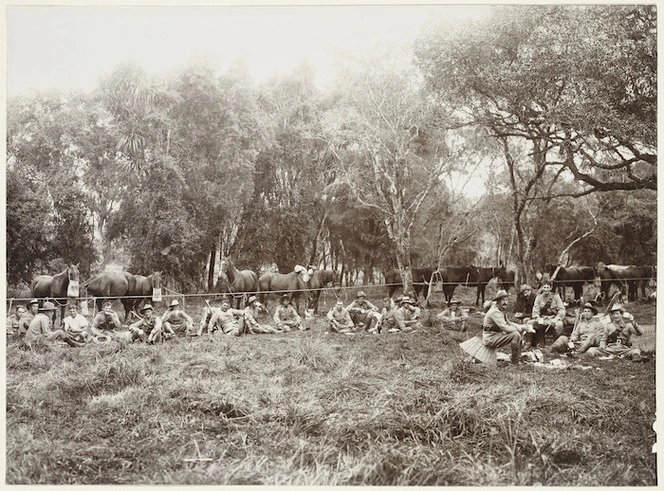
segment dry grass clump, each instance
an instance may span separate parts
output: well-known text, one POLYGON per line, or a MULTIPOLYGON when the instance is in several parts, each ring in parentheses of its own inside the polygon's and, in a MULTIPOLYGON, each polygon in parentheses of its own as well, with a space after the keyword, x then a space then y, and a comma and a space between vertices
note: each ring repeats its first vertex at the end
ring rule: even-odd
POLYGON ((426 327, 411 335, 322 335, 325 321, 315 318, 311 331, 259 336, 177 339, 159 346, 109 344, 39 351, 7 350, 7 484, 121 484, 380 485, 588 485, 655 485, 657 464, 650 450, 656 438, 651 426, 655 416, 654 364, 624 361, 572 360, 569 370, 503 366, 495 368, 465 363, 454 334, 426 327))

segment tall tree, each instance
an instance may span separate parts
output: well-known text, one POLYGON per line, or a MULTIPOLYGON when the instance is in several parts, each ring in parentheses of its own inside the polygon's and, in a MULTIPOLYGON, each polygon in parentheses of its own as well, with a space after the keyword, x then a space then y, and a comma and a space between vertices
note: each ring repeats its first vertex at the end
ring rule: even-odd
POLYGON ((485 130, 500 146, 510 178, 513 201, 513 223, 517 236, 517 249, 522 278, 531 273, 531 240, 524 231, 522 216, 532 200, 561 196, 576 197, 599 191, 656 189, 656 55, 655 10, 653 6, 600 6, 564 7, 496 7, 485 19, 442 27, 421 38, 417 51, 418 62, 424 73, 428 89, 447 120, 454 119, 456 125, 475 125, 485 130))
POLYGON ((334 119, 330 119, 330 136, 338 158, 340 183, 347 188, 359 203, 376 211, 383 220, 387 234, 394 248, 394 256, 407 291, 412 285, 411 247, 413 226, 422 204, 433 188, 439 185, 442 172, 446 165, 447 146, 443 135, 429 124, 426 102, 419 90, 419 84, 408 56, 398 56, 393 52, 388 55, 361 63, 344 74, 338 84, 343 98, 342 107, 334 119))

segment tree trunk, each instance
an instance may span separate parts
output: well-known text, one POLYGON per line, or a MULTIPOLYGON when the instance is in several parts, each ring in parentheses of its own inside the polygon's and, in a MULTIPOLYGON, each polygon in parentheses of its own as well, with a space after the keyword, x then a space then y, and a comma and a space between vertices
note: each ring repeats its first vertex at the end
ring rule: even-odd
POLYGON ((210 250, 209 268, 207 282, 208 291, 212 291, 214 287, 215 277, 216 255, 216 245, 213 245, 211 251, 210 250))

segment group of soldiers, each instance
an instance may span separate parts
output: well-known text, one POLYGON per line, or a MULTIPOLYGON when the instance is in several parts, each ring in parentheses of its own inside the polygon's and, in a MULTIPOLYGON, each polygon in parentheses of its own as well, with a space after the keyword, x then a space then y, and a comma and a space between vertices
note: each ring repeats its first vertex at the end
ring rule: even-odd
MULTIPOLYGON (((58 308, 49 300, 40 305, 37 299, 30 300, 25 306, 19 305, 7 321, 7 334, 22 338, 29 345, 63 342, 78 348, 89 342, 104 342, 112 339, 156 343, 176 336, 195 337, 205 334, 239 336, 245 334, 269 334, 309 329, 290 301, 289 295, 284 294, 273 315, 274 325, 258 323, 259 315, 268 312, 255 296, 249 296, 244 309, 234 309, 226 297, 216 309, 208 303, 198 324, 181 308, 177 299, 172 300, 163 315, 156 315, 153 305, 147 303, 140 310, 142 315, 125 329, 111 302, 107 300, 90 325, 85 316, 79 313, 76 304, 70 304, 60 329, 53 330, 54 313, 58 308)), ((511 347, 513 363, 521 363, 521 350, 540 349, 546 352, 596 356, 611 355, 639 361, 643 359, 640 350, 631 346, 631 336, 643 334, 633 315, 626 312, 622 305, 614 304, 609 311, 609 323, 599 321, 597 306, 593 302, 584 303, 575 318, 569 319, 565 305, 559 295, 552 290, 551 282, 545 280, 536 294, 529 285, 521 285, 513 313, 518 323, 507 319, 508 293, 500 289, 486 310, 483 322, 483 344, 489 348, 511 347), (545 346, 545 333, 555 338, 549 346, 545 346)), ((408 333, 420 328, 420 307, 407 295, 393 299, 385 297, 382 310, 368 301, 364 292, 359 290, 355 299, 346 307, 341 299, 327 312, 328 326, 327 333, 408 333)), ((451 300, 447 308, 437 316, 445 328, 465 331, 468 313, 457 300, 451 300)))
POLYGON ((289 295, 284 295, 273 317, 276 326, 261 324, 257 321, 259 314, 266 311, 254 295, 249 297, 244 310, 232 309, 228 299, 223 299, 219 308, 213 308, 208 304, 199 323, 195 324, 193 320, 181 307, 177 298, 171 301, 167 310, 160 316, 156 314, 153 306, 148 303, 141 308, 138 320, 124 329, 118 313, 113 309, 112 302, 104 301, 102 310, 95 315, 91 325, 86 317, 79 313, 76 304, 72 303, 67 306, 68 314, 62 321, 60 329, 53 330, 54 313, 58 310, 53 302, 47 300, 40 306, 39 300, 33 299, 26 304, 17 306, 14 313, 9 316, 7 324, 7 335, 23 339, 27 345, 49 345, 59 342, 63 342, 73 347, 80 347, 89 342, 105 342, 113 339, 130 342, 140 341, 152 344, 166 340, 175 336, 192 337, 208 334, 234 335, 288 332, 293 329, 304 330, 309 329, 291 304, 289 295))
POLYGON ((406 332, 414 332, 420 325, 419 321, 421 310, 409 296, 398 297, 394 301, 387 296, 383 301, 383 308, 379 311, 378 307, 367 300, 364 291, 358 291, 355 300, 345 308, 342 300, 338 300, 335 306, 328 311, 327 318, 329 320, 328 333, 336 333, 351 334, 359 332, 367 332, 372 334, 406 332))
POLYGON ((601 322, 596 304, 592 302, 583 303, 575 316, 570 319, 564 303, 558 294, 553 291, 551 281, 545 279, 536 294, 530 285, 522 285, 517 298, 516 307, 513 312, 519 323, 507 320, 508 293, 503 290, 498 291, 483 320, 483 343, 491 349, 509 345, 511 349, 511 359, 513 363, 522 363, 521 350, 538 349, 542 352, 589 357, 612 356, 639 361, 645 360, 640 350, 632 346, 632 337, 644 334, 633 315, 626 311, 622 304, 615 302, 608 311, 609 316, 608 323, 601 322), (545 336, 548 332, 553 339, 549 346, 545 346, 545 336))

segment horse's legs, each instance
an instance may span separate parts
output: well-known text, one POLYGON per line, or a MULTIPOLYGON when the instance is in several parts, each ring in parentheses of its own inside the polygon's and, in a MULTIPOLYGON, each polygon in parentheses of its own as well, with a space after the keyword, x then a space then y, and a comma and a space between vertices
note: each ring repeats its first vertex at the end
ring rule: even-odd
POLYGON ((581 297, 583 292, 583 283, 575 283, 573 286, 574 295, 574 299, 578 301, 581 297))
POLYGON ((125 311, 125 317, 124 321, 126 324, 129 319, 130 321, 130 313, 134 305, 134 299, 124 298, 120 299, 125 311))
POLYGON ((318 307, 320 299, 321 292, 319 290, 315 292, 313 298, 313 310, 314 314, 318 315, 318 307))

